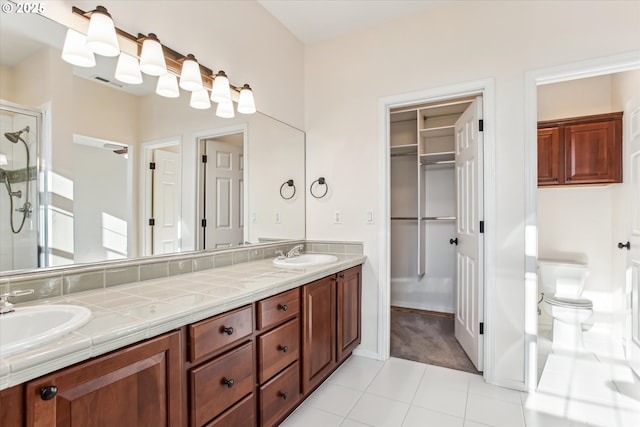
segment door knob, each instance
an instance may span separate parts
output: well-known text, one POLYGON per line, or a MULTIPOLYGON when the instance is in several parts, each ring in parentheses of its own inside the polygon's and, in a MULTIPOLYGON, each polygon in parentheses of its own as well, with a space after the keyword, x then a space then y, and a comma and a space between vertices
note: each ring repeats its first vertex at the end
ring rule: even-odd
POLYGON ((617 246, 620 250, 621 249, 627 248, 625 249, 630 250, 630 242, 628 241, 627 240, 626 244, 621 243, 623 242, 618 242, 617 246))
POLYGON ((458 238, 454 238, 456 239, 451 239, 450 238, 449 243, 452 244, 458 245, 458 238))

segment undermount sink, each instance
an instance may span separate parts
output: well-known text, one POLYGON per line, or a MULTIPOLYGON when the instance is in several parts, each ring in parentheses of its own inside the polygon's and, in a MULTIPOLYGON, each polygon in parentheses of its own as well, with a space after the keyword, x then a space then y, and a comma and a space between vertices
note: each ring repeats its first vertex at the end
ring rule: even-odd
POLYGON ((87 323, 91 316, 91 311, 86 307, 70 305, 48 305, 44 306, 22 307, 17 308, 12 312, 0 315, 0 359, 53 341, 64 335, 69 333, 87 323))
POLYGON ((286 258, 277 258, 273 260, 273 265, 280 267, 296 268, 316 266, 332 263, 337 261, 337 257, 333 255, 323 254, 304 254, 302 255, 286 258))

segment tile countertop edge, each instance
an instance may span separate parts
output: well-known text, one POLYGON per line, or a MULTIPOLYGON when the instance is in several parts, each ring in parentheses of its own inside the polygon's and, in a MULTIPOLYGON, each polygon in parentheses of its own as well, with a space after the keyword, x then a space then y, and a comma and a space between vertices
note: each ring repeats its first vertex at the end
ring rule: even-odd
MULTIPOLYGON (((168 316, 166 321, 155 322, 153 328, 148 327, 152 322, 148 320, 140 320, 138 327, 130 334, 118 334, 112 339, 98 345, 93 344, 87 349, 84 345, 77 349, 67 349, 65 340, 74 343, 69 335, 48 345, 0 360, 0 391, 56 371, 69 366, 162 334, 178 328, 237 308, 303 285, 364 263, 367 259, 365 255, 340 255, 338 261, 329 265, 297 269, 280 269, 288 272, 292 276, 274 280, 274 284, 233 297, 220 299, 192 310, 186 309, 177 323, 176 316, 168 316), (24 356, 36 362, 31 366, 25 366, 24 356), (150 332, 141 336, 141 328, 150 332), (19 359, 21 368, 14 366, 19 359)), ((234 265, 235 270, 265 262, 262 260, 234 265)), ((174 277, 186 278, 217 269, 196 272, 174 277)), ((43 300, 42 304, 52 303, 43 300)), ((84 295, 95 291, 86 291, 84 295)), ((80 335, 75 331, 73 335, 80 335)), ((84 339, 93 338, 84 336, 84 339)))

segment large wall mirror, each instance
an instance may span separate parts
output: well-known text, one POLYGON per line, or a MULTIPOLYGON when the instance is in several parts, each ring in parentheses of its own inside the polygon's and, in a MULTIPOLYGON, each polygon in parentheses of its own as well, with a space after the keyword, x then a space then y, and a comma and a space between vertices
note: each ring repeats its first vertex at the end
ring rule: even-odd
MULTIPOLYGON (((215 108, 203 110, 191 109, 187 91, 178 98, 166 98, 155 94, 156 77, 144 75, 144 84, 130 87, 113 78, 117 60, 96 55, 98 66, 88 69, 77 68, 60 59, 66 27, 37 14, 2 14, 0 24, 0 275, 71 264, 223 248, 305 237, 304 189, 305 139, 304 132, 259 112, 226 120, 215 116, 215 108)), ((254 88, 259 109, 259 88, 254 88)))

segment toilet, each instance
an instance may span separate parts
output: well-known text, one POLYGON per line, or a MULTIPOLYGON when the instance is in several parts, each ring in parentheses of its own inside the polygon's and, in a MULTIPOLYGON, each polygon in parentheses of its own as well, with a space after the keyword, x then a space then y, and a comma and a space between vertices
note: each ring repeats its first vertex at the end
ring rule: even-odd
POLYGON ((543 294, 542 303, 542 309, 553 318, 552 328, 553 334, 551 349, 555 351, 574 352, 582 353, 586 352, 583 342, 582 324, 591 317, 593 310, 592 301, 581 297, 588 272, 587 266, 581 263, 569 261, 538 259, 538 275, 539 291, 543 294))

